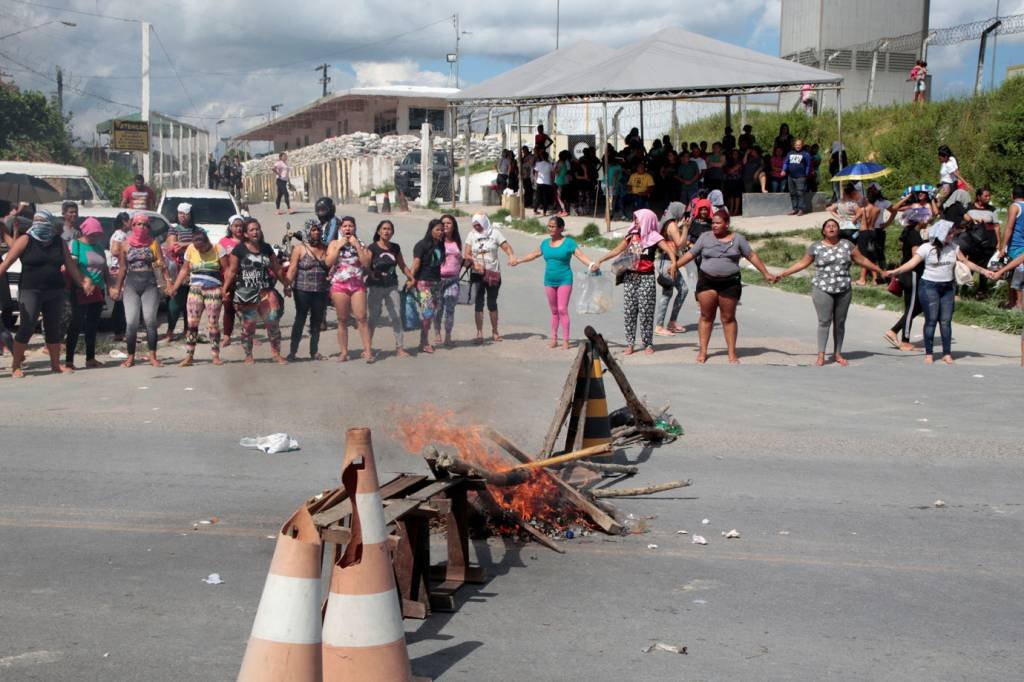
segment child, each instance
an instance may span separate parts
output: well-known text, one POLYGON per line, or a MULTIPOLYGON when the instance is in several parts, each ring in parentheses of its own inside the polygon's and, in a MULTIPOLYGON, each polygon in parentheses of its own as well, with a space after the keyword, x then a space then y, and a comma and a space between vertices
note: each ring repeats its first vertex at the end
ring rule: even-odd
POLYGON ((914 81, 914 95, 913 99, 919 106, 923 106, 926 88, 927 64, 924 60, 917 60, 909 75, 908 81, 914 81))
MULTIPOLYGON (((991 274, 991 278, 993 281, 997 281, 1003 277, 1007 273, 1016 268, 1024 267, 1024 253, 1008 263, 998 270, 991 274)), ((1024 330, 1022 330, 1021 343, 1021 367, 1024 367, 1024 330)))

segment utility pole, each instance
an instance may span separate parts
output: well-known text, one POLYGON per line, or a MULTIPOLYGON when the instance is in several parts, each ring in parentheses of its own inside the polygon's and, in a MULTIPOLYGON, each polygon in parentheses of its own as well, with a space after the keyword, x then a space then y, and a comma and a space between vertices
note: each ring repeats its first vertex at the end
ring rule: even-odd
POLYGON ((560 26, 560 0, 556 0, 556 50, 560 49, 559 48, 560 26))
POLYGON ((63 120, 63 79, 61 66, 57 65, 56 70, 57 96, 57 105, 60 116, 63 120))
POLYGON ((454 67, 455 75, 455 84, 456 90, 460 88, 459 70, 460 66, 460 41, 461 37, 459 27, 459 14, 455 12, 453 20, 455 33, 455 63, 454 67))
MULTIPOLYGON (((990 74, 990 90, 994 88, 994 81, 996 65, 997 46, 998 38, 998 33, 993 34, 993 43, 992 64, 990 74)), ((995 18, 998 22, 1000 18, 1000 0, 996 0, 996 14, 995 18)))
MULTIPOLYGON (((141 120, 148 125, 150 118, 150 45, 149 41, 150 23, 142 21, 141 26, 142 33, 141 54, 141 120)), ((150 168, 151 156, 149 151, 142 152, 142 174, 146 181, 151 181, 150 168)))
POLYGON ((328 75, 329 64, 324 63, 314 69, 314 71, 322 71, 322 77, 318 80, 322 85, 322 97, 326 97, 328 94, 328 84, 332 79, 328 75))
POLYGON ((981 94, 983 82, 984 66, 985 53, 988 36, 999 28, 1002 24, 1001 20, 997 20, 982 31, 980 38, 979 53, 974 92, 975 97, 981 94))

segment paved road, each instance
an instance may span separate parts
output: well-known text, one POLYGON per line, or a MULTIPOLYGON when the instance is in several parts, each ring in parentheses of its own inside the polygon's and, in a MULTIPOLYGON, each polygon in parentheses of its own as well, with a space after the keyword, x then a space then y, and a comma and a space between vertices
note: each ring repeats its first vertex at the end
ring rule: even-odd
MULTIPOLYGON (((455 614, 405 624, 414 668, 441 680, 794 679, 1014 679, 1022 668, 1022 516, 1018 338, 956 327, 958 365, 924 367, 919 356, 895 354, 879 338, 892 314, 856 307, 850 317, 849 368, 813 368, 813 311, 807 298, 751 286, 739 311, 744 367, 728 366, 720 354, 704 366, 693 365, 695 312, 689 300, 682 316, 690 331, 650 358, 630 358, 625 365, 635 388, 654 404, 671 403, 687 434, 674 445, 628 456, 644 460, 635 485, 692 477, 692 488, 619 504, 623 511, 649 517, 650 533, 619 538, 594 536, 566 543, 567 554, 495 541, 477 544, 475 552, 494 578, 471 592, 455 614), (640 650, 652 640, 689 646, 688 656, 640 650), (694 532, 708 537, 708 546, 690 544, 694 532), (743 537, 726 541, 720 534, 735 527, 743 537)), ((35 373, 17 384, 4 377, 0 408, 13 419, 0 439, 0 595, 0 679, 221 680, 236 675, 273 548, 268 537, 304 497, 336 482, 345 427, 369 424, 385 472, 418 470, 421 464, 398 445, 395 428, 427 404, 449 408, 459 423, 493 423, 530 449, 538 448, 571 354, 547 349, 539 263, 508 271, 501 297, 505 342, 481 347, 465 345, 427 357, 364 362, 212 367, 100 369, 64 377, 35 373), (302 451, 269 457, 237 446, 238 437, 281 430, 298 437, 302 451), (200 579, 219 572, 226 583, 212 587, 200 579), (193 522, 215 516, 221 522, 193 530, 193 522)), ((422 232, 422 217, 397 218, 399 240, 407 249, 422 232)), ((614 341, 622 338, 618 314, 588 320, 614 341)), ((538 243, 532 236, 509 235, 518 253, 538 243)), ((462 308, 455 336, 464 342, 472 333, 462 308)), ((257 207, 271 235, 284 223, 257 207)), ((621 402, 609 384, 612 408, 621 402)), ((363 234, 370 218, 358 213, 363 234)))

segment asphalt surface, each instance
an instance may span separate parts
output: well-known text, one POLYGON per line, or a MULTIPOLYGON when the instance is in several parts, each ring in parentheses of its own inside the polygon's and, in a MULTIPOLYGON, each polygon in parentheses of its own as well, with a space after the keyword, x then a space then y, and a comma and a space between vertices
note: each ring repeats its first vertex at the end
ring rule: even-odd
MULTIPOLYGON (((636 391, 658 407, 668 401, 687 434, 671 446, 626 454, 642 466, 630 486, 690 477, 692 487, 616 504, 646 525, 648 533, 564 540, 564 556, 532 543, 478 542, 473 551, 492 579, 463 592, 457 612, 405 623, 414 671, 443 680, 818 680, 1002 680, 1018 678, 1024 662, 1022 519, 1019 338, 955 326, 957 365, 924 367, 920 354, 898 354, 880 339, 894 314, 856 306, 850 313, 846 345, 851 366, 814 368, 814 312, 808 297, 749 286, 739 310, 741 366, 728 366, 717 328, 708 365, 694 365, 696 312, 691 297, 682 310, 688 332, 661 345, 654 357, 631 357, 623 363, 636 391), (642 649, 656 641, 689 647, 686 656, 642 649)), ((420 471, 423 464, 398 443, 397 427, 429 405, 451 411, 454 424, 494 424, 529 450, 538 449, 573 354, 545 348, 548 318, 540 284, 542 265, 506 269, 500 300, 504 343, 473 347, 470 311, 457 310, 456 349, 405 359, 272 365, 265 341, 257 350, 257 367, 244 367, 237 344, 228 349, 226 367, 212 367, 202 346, 193 369, 114 366, 53 377, 35 355, 25 381, 8 380, 9 355, 0 360, 0 409, 9 417, 0 437, 0 680, 225 680, 236 676, 275 542, 267 538, 307 496, 336 484, 346 427, 369 425, 383 472, 420 471), (238 447, 238 438, 285 430, 300 441, 300 451, 270 456, 238 447), (201 579, 216 571, 225 583, 210 586, 201 579)), ((588 322, 616 343, 622 336, 619 302, 607 315, 573 318, 574 335, 588 322)), ((406 252, 423 232, 422 215, 394 217, 406 252)), ((269 237, 279 237, 284 220, 257 206, 269 237)), ((517 254, 536 247, 538 238, 508 234, 517 254)), ((612 409, 622 402, 612 383, 605 381, 612 409)), ((371 217, 358 212, 361 235, 372 230, 371 217)), ((336 353, 333 329, 321 341, 325 350, 336 353)), ((377 347, 390 347, 390 332, 380 332, 377 347)), ((160 357, 180 358, 181 348, 170 347, 160 357)))

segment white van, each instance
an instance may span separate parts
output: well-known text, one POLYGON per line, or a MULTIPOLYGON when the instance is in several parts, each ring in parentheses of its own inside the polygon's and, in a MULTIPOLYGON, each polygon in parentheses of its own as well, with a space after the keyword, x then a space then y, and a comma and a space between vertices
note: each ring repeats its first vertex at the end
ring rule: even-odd
MULTIPOLYGON (((46 181, 62 194, 62 201, 74 201, 84 206, 111 206, 110 202, 90 176, 88 171, 85 167, 47 163, 8 161, 0 161, 0 173, 21 173, 37 177, 46 181)), ((60 201, 55 204, 47 204, 39 207, 50 208, 55 205, 59 209, 60 201)))

